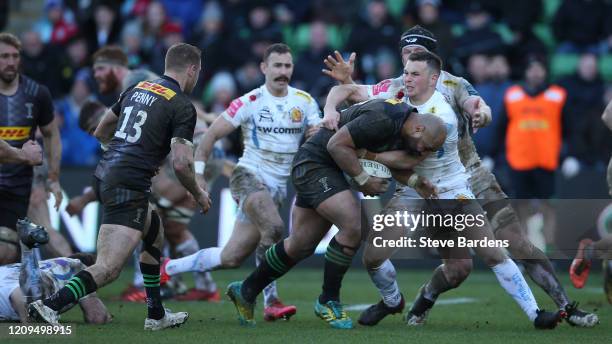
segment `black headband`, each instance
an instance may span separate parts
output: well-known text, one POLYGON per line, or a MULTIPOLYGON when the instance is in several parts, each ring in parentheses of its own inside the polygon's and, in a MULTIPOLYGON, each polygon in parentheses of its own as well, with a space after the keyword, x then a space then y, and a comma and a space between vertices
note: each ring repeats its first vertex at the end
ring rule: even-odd
POLYGON ((413 33, 403 35, 400 40, 399 45, 400 50, 407 46, 416 45, 422 46, 426 49, 431 52, 435 51, 437 47, 437 40, 431 37, 419 34, 413 33))

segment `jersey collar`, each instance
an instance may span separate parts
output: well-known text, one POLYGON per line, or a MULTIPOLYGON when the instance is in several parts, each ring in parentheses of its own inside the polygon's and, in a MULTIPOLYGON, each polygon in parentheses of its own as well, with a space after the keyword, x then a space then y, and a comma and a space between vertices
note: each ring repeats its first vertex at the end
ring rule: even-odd
POLYGON ((180 89, 180 84, 174 79, 173 78, 166 75, 162 75, 161 78, 171 82, 175 83, 178 88, 180 89))

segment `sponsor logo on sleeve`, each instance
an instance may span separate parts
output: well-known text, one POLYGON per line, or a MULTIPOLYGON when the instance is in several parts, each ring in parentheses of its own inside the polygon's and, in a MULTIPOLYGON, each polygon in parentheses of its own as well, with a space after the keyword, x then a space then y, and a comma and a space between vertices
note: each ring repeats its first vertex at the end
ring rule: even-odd
POLYGON ((235 98, 230 104, 227 110, 227 114, 231 117, 233 118, 236 114, 239 109, 243 106, 243 102, 239 99, 241 98, 235 98))
POLYGON ((387 79, 388 80, 384 80, 377 84, 373 86, 373 90, 372 92, 374 96, 375 96, 381 93, 386 92, 388 91, 390 86, 391 86, 391 80, 387 79))

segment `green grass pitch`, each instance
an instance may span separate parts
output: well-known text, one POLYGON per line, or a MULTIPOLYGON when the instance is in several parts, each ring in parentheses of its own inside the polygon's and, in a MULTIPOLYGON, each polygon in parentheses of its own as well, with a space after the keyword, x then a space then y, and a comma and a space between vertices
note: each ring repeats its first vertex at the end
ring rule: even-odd
MULTIPOLYGON (((285 302, 296 304, 299 312, 289 321, 270 323, 263 321, 261 300, 256 311, 257 326, 253 328, 243 328, 239 326, 233 305, 224 298, 220 303, 166 301, 165 305, 175 311, 188 311, 190 315, 189 321, 180 328, 151 333, 143 332, 143 324, 146 313, 145 305, 109 300, 116 297, 131 278, 131 270, 125 270, 119 280, 99 292, 114 317, 113 323, 99 326, 84 324, 78 307, 65 314, 62 321, 76 324, 76 335, 69 338, 36 340, 28 339, 2 340, 2 342, 91 343, 115 344, 120 343, 160 343, 169 344, 192 343, 300 343, 453 343, 570 343, 579 344, 612 342, 612 305, 607 304, 601 288, 601 275, 593 274, 585 290, 575 290, 570 284, 566 273, 561 273, 562 280, 571 297, 581 302, 581 307, 589 311, 596 310, 602 323, 591 329, 574 328, 563 322, 557 329, 550 331, 537 331, 510 297, 504 293, 491 271, 475 271, 462 286, 443 295, 429 316, 427 324, 420 328, 407 327, 399 315, 388 317, 377 326, 370 328, 357 325, 354 330, 336 330, 329 328, 313 314, 313 302, 319 293, 322 280, 322 270, 296 268, 278 282, 279 293, 285 302)), ((378 301, 378 296, 365 271, 355 267, 346 276, 342 293, 342 302, 348 305, 370 304, 378 301)), ((430 275, 431 271, 398 269, 399 284, 408 302, 412 301, 419 287, 430 275)), ((234 280, 243 279, 250 270, 214 271, 213 276, 223 292, 228 283, 234 280)), ((552 309, 554 304, 540 289, 530 282, 541 308, 552 309)), ((356 324, 360 311, 349 311, 350 315, 356 324)))

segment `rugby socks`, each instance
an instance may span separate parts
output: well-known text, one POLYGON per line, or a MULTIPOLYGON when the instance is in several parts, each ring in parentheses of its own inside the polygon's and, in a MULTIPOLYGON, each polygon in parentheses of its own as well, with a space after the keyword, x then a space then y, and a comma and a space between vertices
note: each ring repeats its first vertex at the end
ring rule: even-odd
MULTIPOLYGON (((193 274, 195 286, 196 290, 202 290, 212 292, 214 292, 217 288, 215 283, 210 272, 206 271, 207 272, 194 271, 193 274)), ((191 238, 176 246, 176 250, 178 254, 182 257, 186 257, 198 252, 200 249, 198 242, 193 238, 191 238)), ((220 252, 219 257, 220 259, 220 252)))
POLYGON ((146 293, 147 309, 148 313, 147 318, 157 320, 161 319, 165 316, 165 311, 162 304, 160 293, 160 265, 155 263, 155 265, 143 263, 141 261, 140 266, 144 281, 144 285, 146 293))
POLYGON ((221 266, 221 256, 222 248, 218 247, 212 247, 200 250, 196 253, 185 257, 171 260, 166 266, 166 272, 171 276, 184 272, 197 271, 201 272, 213 270, 221 266))
POLYGON ((569 299, 563 287, 557 278, 554 272, 554 269, 550 261, 546 258, 542 252, 536 249, 539 254, 535 253, 539 256, 541 253, 542 257, 536 257, 538 258, 520 260, 524 267, 526 272, 532 280, 546 292, 560 309, 564 309, 569 303, 569 299))
POLYGON ((492 267, 492 269, 496 276, 500 284, 510 296, 512 296, 529 318, 533 322, 537 316, 538 306, 530 288, 517 266, 511 259, 505 259, 503 262, 492 267))
POLYGON ((43 295, 41 276, 39 265, 39 256, 40 252, 39 248, 29 248, 22 243, 20 243, 21 251, 21 261, 19 283, 22 289, 24 296, 24 301, 29 304, 34 301, 41 299, 43 295))
POLYGON ((319 297, 319 303, 324 304, 330 301, 339 301, 339 296, 342 280, 345 274, 348 270, 351 264, 353 256, 356 252, 356 249, 345 246, 337 242, 335 237, 330 241, 325 254, 324 277, 324 282, 322 288, 322 293, 319 297), (353 250, 352 256, 344 252, 345 248, 353 250))
POLYGON ((401 301, 401 294, 396 279, 396 271, 391 261, 387 259, 378 268, 368 269, 368 273, 372 281, 378 289, 383 301, 385 305, 391 308, 397 307, 401 301))
POLYGON ((46 299, 42 301, 46 306, 58 312, 65 307, 75 303, 85 296, 96 291, 97 289, 97 285, 92 276, 87 270, 81 270, 68 281, 68 283, 57 292, 46 299))
MULTIPOLYGON (((279 300, 278 293, 276 286, 276 281, 273 281, 265 287, 263 291, 264 301, 264 306, 267 307, 272 305, 275 301, 279 300)), ((262 260, 257 252, 255 262, 256 260, 256 266, 259 266, 262 260)), ((258 249, 259 251, 259 246, 258 249)), ((265 255, 265 250, 264 253, 265 255)))
POLYGON ((265 252, 264 258, 254 271, 243 281, 241 289, 242 297, 248 302, 253 303, 261 291, 272 282, 282 276, 292 268, 296 263, 287 254, 284 248, 284 241, 280 241, 265 252))
POLYGON ((449 282, 444 274, 443 265, 439 265, 435 270, 430 280, 428 281, 423 290, 423 297, 430 301, 435 302, 439 295, 455 287, 449 282))

